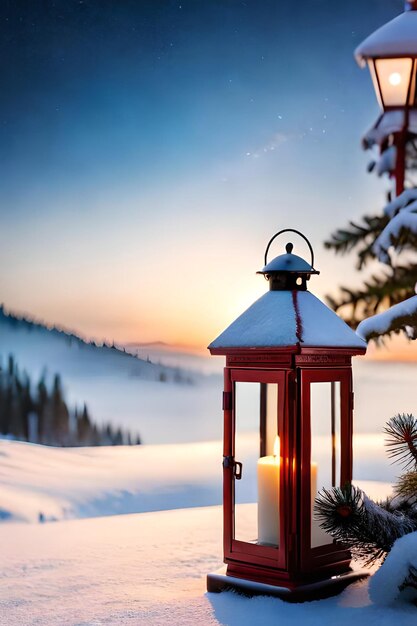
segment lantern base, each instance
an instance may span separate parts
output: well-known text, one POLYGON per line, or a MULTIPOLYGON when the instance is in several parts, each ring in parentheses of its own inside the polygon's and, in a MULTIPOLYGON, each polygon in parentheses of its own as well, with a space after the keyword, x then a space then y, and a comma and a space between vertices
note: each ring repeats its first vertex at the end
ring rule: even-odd
POLYGON ((323 599, 337 594, 350 584, 369 576, 368 570, 351 570, 347 572, 327 579, 300 585, 291 588, 262 583, 226 575, 226 567, 223 567, 218 570, 207 575, 207 592, 219 593, 223 591, 232 590, 242 595, 248 596, 265 595, 277 597, 288 602, 302 602, 323 599))

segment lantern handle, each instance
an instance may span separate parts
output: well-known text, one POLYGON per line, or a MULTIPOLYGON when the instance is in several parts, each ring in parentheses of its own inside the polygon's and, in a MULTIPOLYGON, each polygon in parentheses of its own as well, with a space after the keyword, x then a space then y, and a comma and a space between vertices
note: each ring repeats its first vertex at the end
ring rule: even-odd
POLYGON ((307 244, 309 248, 311 255, 311 267, 314 268, 314 254, 313 249, 309 241, 305 235, 299 231, 291 228, 287 228, 279 231, 271 238, 267 245, 264 258, 264 265, 267 266, 267 256, 271 245, 276 238, 283 233, 288 232, 293 232, 297 234, 303 238, 307 244))

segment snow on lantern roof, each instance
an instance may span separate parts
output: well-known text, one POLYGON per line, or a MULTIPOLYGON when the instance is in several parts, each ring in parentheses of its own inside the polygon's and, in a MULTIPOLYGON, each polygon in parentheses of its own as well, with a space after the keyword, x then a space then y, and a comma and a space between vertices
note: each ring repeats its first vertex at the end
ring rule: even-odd
POLYGON ((343 348, 366 349, 366 342, 362 339, 335 313, 309 291, 285 290, 281 291, 269 291, 254 303, 209 345, 209 349, 244 348, 265 348, 302 347, 343 348))
POLYGON ((271 261, 261 270, 256 273, 262 274, 269 274, 273 272, 293 272, 299 274, 313 274, 319 273, 307 262, 301 257, 292 253, 292 244, 287 244, 287 253, 277 256, 271 261))
POLYGON ((417 56, 417 10, 408 10, 382 26, 366 38, 355 50, 355 57, 359 65, 363 66, 368 58, 389 57, 417 56))

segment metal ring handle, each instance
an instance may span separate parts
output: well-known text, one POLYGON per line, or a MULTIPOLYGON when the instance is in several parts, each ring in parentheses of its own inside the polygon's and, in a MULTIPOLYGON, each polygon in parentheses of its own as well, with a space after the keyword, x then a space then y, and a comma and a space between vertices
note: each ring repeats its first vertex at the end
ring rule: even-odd
POLYGON ((314 254, 313 249, 309 241, 306 236, 299 231, 291 228, 287 228, 280 231, 275 234, 270 240, 266 248, 264 259, 264 265, 267 266, 267 256, 271 245, 274 240, 281 234, 287 232, 293 232, 297 234, 303 238, 307 244, 309 248, 311 255, 311 267, 314 268, 314 254))

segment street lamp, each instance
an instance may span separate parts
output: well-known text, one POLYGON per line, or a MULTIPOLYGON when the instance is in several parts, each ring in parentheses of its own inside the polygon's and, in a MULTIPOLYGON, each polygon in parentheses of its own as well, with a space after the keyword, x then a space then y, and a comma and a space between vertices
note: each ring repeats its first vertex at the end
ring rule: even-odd
POLYGON ((336 593, 348 584, 367 574, 350 569, 350 551, 338 543, 320 527, 314 515, 314 500, 319 489, 344 486, 352 480, 353 397, 351 357, 365 353, 366 345, 333 311, 307 290, 307 281, 315 274, 313 249, 304 235, 292 229, 286 229, 273 236, 265 251, 265 267, 259 272, 269 281, 269 290, 208 346, 212 355, 225 355, 223 406, 224 416, 223 473, 224 560, 228 568, 208 575, 207 591, 218 592, 231 587, 249 594, 259 593, 275 595, 291 601, 315 599, 336 593), (268 262, 267 257, 271 244, 277 236, 288 231, 298 234, 307 242, 311 255, 310 263, 294 253, 292 243, 287 244, 285 253, 268 262))
MULTIPOLYGON (((396 128, 393 144, 396 148, 396 164, 395 168, 396 188, 397 196, 404 190, 405 162, 405 150, 409 120, 409 110, 417 106, 416 80, 417 62, 417 0, 413 0, 406 3, 404 12, 368 36, 358 47, 355 51, 355 57, 361 67, 368 65, 370 71, 378 101, 384 112, 400 111, 400 121, 396 128)), ((379 119, 376 126, 382 123, 379 119)))

